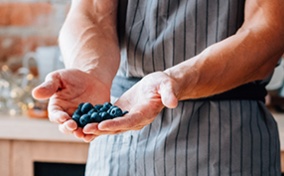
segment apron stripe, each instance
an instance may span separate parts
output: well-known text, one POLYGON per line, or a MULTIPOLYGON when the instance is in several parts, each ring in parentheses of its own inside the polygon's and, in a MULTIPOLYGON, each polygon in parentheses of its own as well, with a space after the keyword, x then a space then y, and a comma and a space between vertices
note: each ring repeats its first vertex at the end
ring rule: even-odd
POLYGON ((241 176, 242 176, 243 172, 243 167, 244 159, 243 155, 244 155, 243 151, 243 147, 247 147, 245 146, 244 145, 244 141, 243 141, 244 139, 243 134, 244 136, 243 118, 244 118, 243 115, 243 106, 244 106, 243 102, 240 102, 240 113, 239 111, 240 115, 240 157, 239 155, 240 161, 240 172, 241 176))

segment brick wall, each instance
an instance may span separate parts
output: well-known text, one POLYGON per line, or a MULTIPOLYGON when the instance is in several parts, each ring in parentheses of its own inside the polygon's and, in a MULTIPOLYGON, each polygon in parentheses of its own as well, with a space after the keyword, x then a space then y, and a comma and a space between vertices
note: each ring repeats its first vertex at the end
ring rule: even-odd
POLYGON ((33 51, 39 46, 44 46, 57 45, 57 39, 59 30, 66 16, 70 4, 70 0, 0 0, 0 63, 6 62, 12 58, 17 58, 21 59, 26 52, 33 51))

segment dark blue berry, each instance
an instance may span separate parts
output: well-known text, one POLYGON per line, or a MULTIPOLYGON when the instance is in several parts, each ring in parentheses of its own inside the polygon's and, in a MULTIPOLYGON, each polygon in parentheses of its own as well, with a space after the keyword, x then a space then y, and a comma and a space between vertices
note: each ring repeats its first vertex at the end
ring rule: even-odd
POLYGON ((79 116, 83 115, 82 114, 81 110, 80 109, 76 109, 74 113, 73 112, 73 116, 75 114, 79 116))
POLYGON ((84 114, 88 113, 93 107, 93 105, 92 104, 87 102, 88 103, 84 103, 81 108, 81 112, 84 114))
POLYGON ((109 108, 103 106, 103 107, 100 108, 98 112, 106 112, 109 108))
POLYGON ((79 127, 80 125, 80 121, 79 120, 81 116, 77 114, 74 113, 72 116, 72 119, 76 122, 79 127))
POLYGON ((93 107, 88 113, 90 115, 92 115, 93 112, 97 112, 96 111, 93 107))
POLYGON ((114 117, 122 116, 123 112, 122 111, 119 107, 114 106, 110 109, 109 114, 114 117))
POLYGON ((86 114, 85 114, 81 116, 79 121, 81 126, 83 127, 90 122, 90 115, 86 114))
POLYGON ((97 112, 101 111, 99 110, 104 106, 100 104, 98 104, 93 107, 96 111, 97 112))
POLYGON ((102 120, 112 119, 112 117, 109 113, 105 112, 100 112, 99 114, 102 118, 102 120))
POLYGON ((108 102, 107 102, 103 104, 103 108, 104 107, 108 109, 113 106, 112 105, 112 104, 108 102))
POLYGON ((99 123, 100 122, 103 120, 101 116, 100 116, 98 112, 93 112, 90 118, 90 121, 93 122, 99 123))
POLYGON ((85 103, 83 102, 79 104, 77 109, 79 109, 80 110, 85 103))
POLYGON ((123 116, 128 113, 128 111, 124 111, 121 116, 123 116))

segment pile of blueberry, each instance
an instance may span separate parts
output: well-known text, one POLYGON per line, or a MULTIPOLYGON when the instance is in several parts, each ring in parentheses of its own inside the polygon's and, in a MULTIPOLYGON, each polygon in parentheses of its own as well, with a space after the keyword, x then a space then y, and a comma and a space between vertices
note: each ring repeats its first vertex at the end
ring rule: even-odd
POLYGON ((91 103, 87 102, 85 103, 81 103, 75 111, 72 116, 72 119, 76 122, 79 127, 84 127, 86 124, 94 122, 98 123, 103 121, 106 120, 111 119, 125 115, 129 111, 123 111, 118 107, 108 102, 107 102, 103 104, 98 104, 94 106, 91 103))

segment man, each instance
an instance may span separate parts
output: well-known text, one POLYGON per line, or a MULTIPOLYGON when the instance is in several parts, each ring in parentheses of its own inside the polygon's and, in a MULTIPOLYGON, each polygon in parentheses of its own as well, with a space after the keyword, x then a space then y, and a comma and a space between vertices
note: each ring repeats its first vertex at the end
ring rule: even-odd
POLYGON ((265 80, 271 73, 283 52, 284 46, 283 2, 279 0, 229 0, 204 1, 182 0, 146 1, 132 0, 127 2, 114 0, 100 0, 86 1, 74 0, 67 18, 60 33, 59 42, 67 69, 56 71, 48 75, 45 82, 33 91, 34 98, 43 99, 50 99, 48 108, 51 122, 56 122, 63 133, 71 133, 87 142, 91 142, 86 175, 203 175, 280 175, 279 144, 277 125, 264 105, 265 87, 265 80), (83 128, 78 128, 75 122, 70 117, 80 102, 90 102, 94 104, 101 104, 110 100, 111 95, 117 98, 116 105, 130 112, 123 117, 98 123, 89 124, 83 128))

